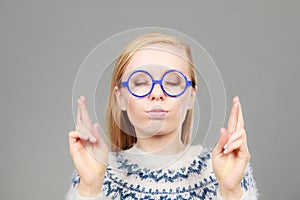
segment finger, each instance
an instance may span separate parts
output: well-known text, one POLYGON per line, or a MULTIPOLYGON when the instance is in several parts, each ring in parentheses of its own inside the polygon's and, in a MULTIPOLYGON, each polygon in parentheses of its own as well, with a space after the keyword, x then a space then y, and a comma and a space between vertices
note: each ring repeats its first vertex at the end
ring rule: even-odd
POLYGON ((81 124, 82 123, 81 119, 81 115, 78 101, 77 104, 77 111, 76 124, 81 124))
POLYGON ((77 131, 71 131, 71 133, 70 131, 68 135, 69 139, 69 150, 71 155, 73 155, 80 147, 80 143, 79 141, 80 139, 77 131))
POLYGON ((223 148, 226 143, 227 143, 228 139, 228 133, 226 129, 222 127, 220 130, 220 136, 216 145, 214 148, 213 153, 212 151, 213 155, 217 155, 222 153, 223 152, 223 148))
MULTIPOLYGON (((245 129, 241 129, 239 132, 235 133, 235 134, 240 135, 240 138, 234 138, 237 140, 234 140, 230 138, 227 143, 224 147, 224 149, 227 151, 223 151, 227 153, 230 151, 230 152, 234 150, 230 150, 232 147, 232 143, 233 145, 236 141, 241 140, 242 142, 241 146, 239 148, 239 154, 243 154, 249 156, 249 152, 247 144, 246 132, 245 129), (229 140, 232 140, 231 144, 230 142, 229 144, 229 140)), ((231 137, 236 136, 234 135, 231 137)))
POLYGON ((233 99, 233 104, 237 102, 240 102, 240 100, 238 96, 235 96, 233 99))
POLYGON ((97 140, 100 144, 101 145, 105 144, 101 134, 99 130, 99 125, 100 124, 96 123, 93 125, 93 129, 92 133, 93 135, 97 140))
POLYGON ((78 134, 79 138, 86 141, 89 140, 89 136, 87 134, 80 132, 78 132, 78 134))
POLYGON ((238 120, 236 129, 237 131, 243 129, 243 126, 241 122, 239 121, 238 120))
POLYGON ((242 132, 241 138, 243 141, 243 145, 242 143, 241 150, 243 152, 247 152, 248 153, 249 152, 247 142, 247 138, 245 129, 243 129, 243 134, 242 132))
POLYGON ((92 134, 95 138, 100 139, 102 139, 99 129, 99 124, 98 123, 94 123, 93 125, 93 129, 92 134))
POLYGON ((88 140, 89 139, 91 143, 95 143, 97 140, 93 135, 89 129, 84 126, 80 124, 76 126, 76 128, 78 131, 79 132, 83 135, 84 135, 88 136, 88 140))
POLYGON ((83 98, 81 98, 77 100, 80 108, 81 114, 82 124, 88 128, 92 129, 90 128, 92 128, 92 124, 90 116, 87 109, 86 102, 81 99, 83 98))
POLYGON ((225 149, 229 146, 231 146, 229 145, 239 139, 241 139, 242 134, 244 134, 244 129, 241 129, 239 130, 230 136, 227 142, 224 147, 225 149))
POLYGON ((84 125, 88 125, 91 126, 91 119, 88 112, 85 99, 82 95, 77 101, 78 101, 79 107, 81 111, 81 114, 82 122, 86 124, 84 125))
POLYGON ((86 134, 81 134, 80 132, 76 131, 73 131, 69 132, 69 142, 70 146, 77 143, 79 139, 84 140, 88 140, 88 136, 84 135, 86 134))
POLYGON ((241 139, 239 139, 229 145, 224 151, 224 154, 228 154, 235 150, 240 149, 243 143, 243 140, 241 139))
POLYGON ((70 140, 72 143, 76 143, 78 140, 79 139, 86 141, 89 140, 89 136, 86 134, 81 132, 75 131, 73 131, 69 133, 69 136, 70 140))
POLYGON ((69 140, 70 144, 73 143, 77 142, 78 138, 79 138, 78 133, 77 131, 71 131, 70 133, 69 131, 68 137, 69 135, 69 140))
POLYGON ((230 114, 228 121, 227 132, 228 130, 229 134, 233 134, 235 132, 236 128, 236 126, 238 118, 238 102, 233 102, 232 108, 230 114))
POLYGON ((239 121, 238 126, 239 129, 243 129, 244 127, 244 121, 242 111, 241 103, 239 101, 238 106, 238 123, 239 121))

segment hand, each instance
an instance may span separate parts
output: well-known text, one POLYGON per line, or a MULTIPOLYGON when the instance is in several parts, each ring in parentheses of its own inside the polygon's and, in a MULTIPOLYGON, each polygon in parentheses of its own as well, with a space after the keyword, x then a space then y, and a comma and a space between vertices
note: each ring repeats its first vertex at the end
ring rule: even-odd
POLYGON ((246 134, 244 127, 244 122, 243 118, 241 105, 238 96, 233 99, 232 107, 230 115, 228 122, 227 131, 225 128, 221 128, 220 132, 220 136, 218 141, 212 153, 212 159, 213 169, 218 181, 221 194, 227 199, 238 199, 242 194, 242 189, 240 185, 242 179, 247 165, 250 159, 250 156, 247 145, 246 134))
POLYGON ((100 133, 98 124, 92 124, 91 119, 87 110, 85 97, 81 96, 77 101, 77 119, 76 130, 69 132, 69 143, 70 153, 75 167, 80 177, 80 182, 78 186, 78 189, 81 195, 87 197, 94 196, 100 192, 101 190, 104 177, 108 160, 108 149, 102 138, 100 133))

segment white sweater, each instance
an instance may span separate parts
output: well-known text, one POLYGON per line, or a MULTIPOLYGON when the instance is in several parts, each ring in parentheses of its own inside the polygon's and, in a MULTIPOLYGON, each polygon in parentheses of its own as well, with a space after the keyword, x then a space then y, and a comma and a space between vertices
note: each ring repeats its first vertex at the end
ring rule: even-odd
MULTIPOLYGON (((132 148, 116 153, 109 153, 109 164, 106 171, 102 188, 102 192, 93 198, 85 198, 80 196, 77 190, 77 186, 80 181, 79 174, 75 171, 72 177, 72 184, 66 196, 65 200, 87 200, 110 199, 163 199, 167 200, 180 199, 222 199, 218 187, 218 183, 212 168, 211 151, 203 149, 199 144, 195 146, 189 146, 182 152, 171 155, 167 155, 147 154, 141 151, 134 146, 132 148)), ((258 199, 257 190, 250 165, 248 165, 241 183, 241 185, 244 190, 243 195, 241 199, 246 200, 253 200, 258 199)))

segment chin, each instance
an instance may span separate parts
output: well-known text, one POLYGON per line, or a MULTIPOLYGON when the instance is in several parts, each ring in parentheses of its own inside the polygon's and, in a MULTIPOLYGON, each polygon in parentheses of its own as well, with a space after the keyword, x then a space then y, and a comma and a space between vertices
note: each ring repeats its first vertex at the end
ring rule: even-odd
POLYGON ((179 128, 176 126, 171 126, 171 128, 169 123, 168 125, 165 121, 153 120, 149 124, 149 125, 145 127, 137 127, 138 131, 138 132, 142 133, 142 138, 146 138, 156 136, 161 136, 168 135, 168 134, 176 132, 176 130, 179 128))

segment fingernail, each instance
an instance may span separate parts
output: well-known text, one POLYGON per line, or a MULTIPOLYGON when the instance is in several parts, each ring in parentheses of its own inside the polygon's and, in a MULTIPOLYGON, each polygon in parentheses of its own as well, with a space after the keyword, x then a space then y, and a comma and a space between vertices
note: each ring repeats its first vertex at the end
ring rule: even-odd
POLYGON ((91 142, 95 142, 96 140, 97 139, 93 136, 90 137, 91 142))
POLYGON ((221 127, 220 130, 221 133, 225 132, 224 131, 224 127, 221 127))
POLYGON ((78 133, 80 137, 80 138, 87 139, 88 139, 88 136, 85 134, 80 132, 78 133))
POLYGON ((223 153, 226 154, 228 153, 228 149, 225 149, 223 153))
POLYGON ((237 96, 236 95, 233 99, 233 103, 239 102, 239 97, 237 96))
POLYGON ((228 144, 227 142, 224 146, 224 149, 227 149, 228 148, 228 144))

